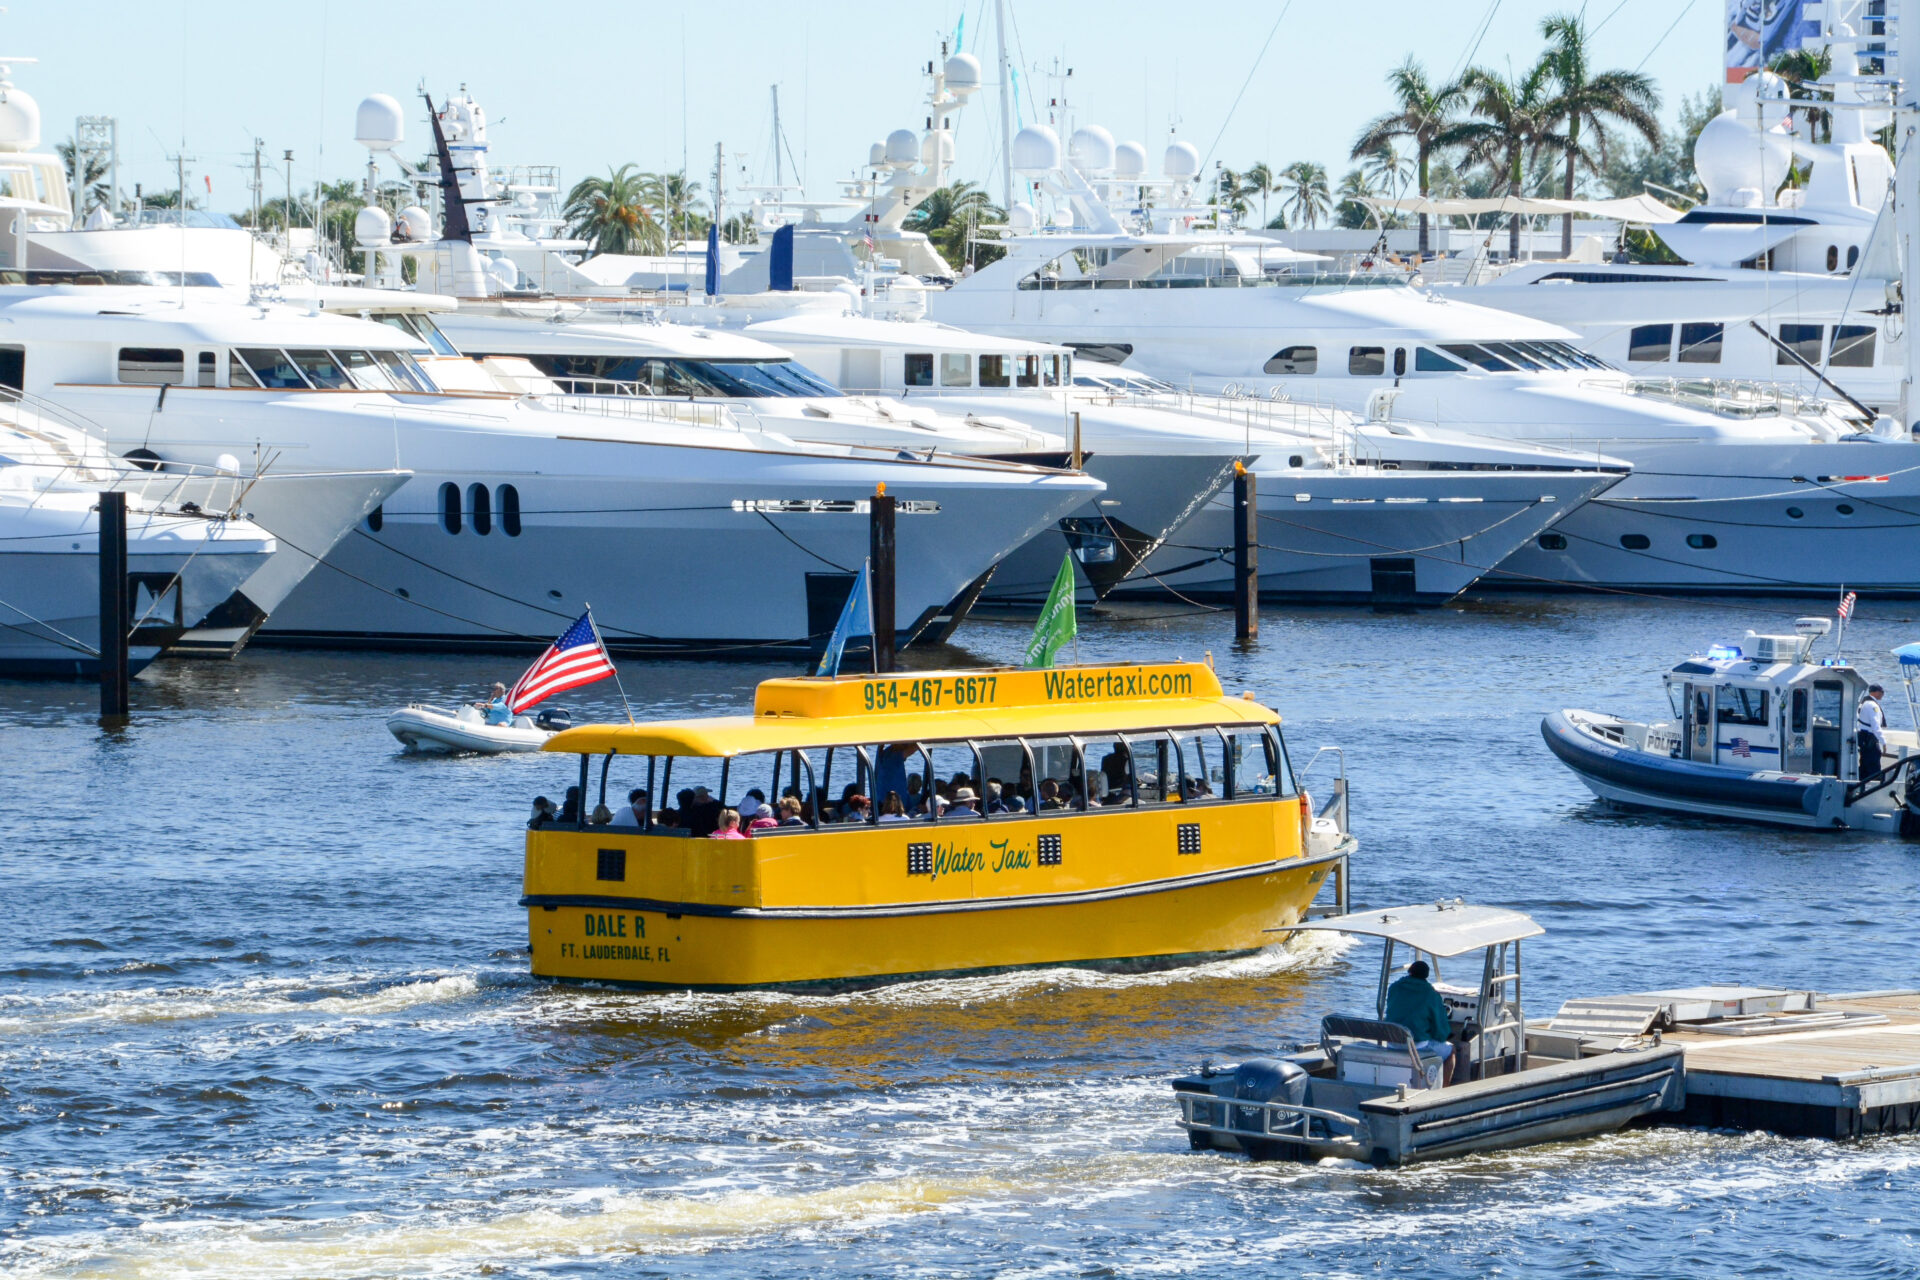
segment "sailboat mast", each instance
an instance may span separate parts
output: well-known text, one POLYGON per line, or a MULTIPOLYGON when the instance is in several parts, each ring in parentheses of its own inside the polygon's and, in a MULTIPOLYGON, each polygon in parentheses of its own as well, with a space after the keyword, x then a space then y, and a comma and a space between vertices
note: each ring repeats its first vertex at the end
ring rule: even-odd
POLYGON ((1003 207, 1010 211, 1014 205, 1013 170, 1011 162, 1012 123, 1010 77, 1010 66, 1007 53, 1005 0, 996 0, 995 6, 998 47, 1000 121, 1001 125, 1001 149, 1003 185, 1003 207))

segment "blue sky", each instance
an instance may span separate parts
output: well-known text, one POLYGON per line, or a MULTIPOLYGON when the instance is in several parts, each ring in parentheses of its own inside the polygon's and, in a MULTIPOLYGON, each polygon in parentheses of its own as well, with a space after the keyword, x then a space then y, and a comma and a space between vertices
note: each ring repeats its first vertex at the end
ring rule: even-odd
MULTIPOLYGON (((465 83, 488 111, 495 164, 559 164, 565 182, 628 160, 648 169, 687 168, 707 183, 717 141, 727 148, 728 182, 772 180, 769 86, 779 82, 784 130, 813 199, 830 197, 878 137, 924 123, 922 68, 964 19, 964 43, 993 73, 992 0, 664 4, 309 0, 296 4, 200 0, 13 0, 0 20, 0 51, 41 61, 15 67, 13 81, 40 101, 46 146, 69 136, 80 113, 119 119, 122 187, 172 188, 174 167, 166 157, 185 145, 193 190, 211 176, 216 208, 241 209, 252 138, 264 138, 274 171, 269 196, 284 186, 283 151, 294 149, 294 183, 360 175, 367 156, 352 140, 354 107, 366 94, 382 90, 413 104, 422 81, 437 99, 465 83)), ((1162 0, 1108 0, 1096 5, 1010 0, 1025 121, 1046 110, 1063 68, 1073 118, 1146 143, 1154 166, 1171 130, 1231 167, 1316 159, 1338 178, 1358 127, 1388 106, 1383 76, 1411 51, 1442 75, 1468 58, 1503 71, 1533 60, 1542 16, 1578 6, 1580 0, 1274 0, 1183 5, 1162 0)), ((1679 97, 1718 81, 1723 0, 1587 0, 1597 63, 1654 75, 1672 120, 1679 97)), ((990 86, 958 119, 958 175, 998 186, 996 96, 990 86)), ((427 136, 422 114, 410 116, 406 154, 419 154, 427 136)))

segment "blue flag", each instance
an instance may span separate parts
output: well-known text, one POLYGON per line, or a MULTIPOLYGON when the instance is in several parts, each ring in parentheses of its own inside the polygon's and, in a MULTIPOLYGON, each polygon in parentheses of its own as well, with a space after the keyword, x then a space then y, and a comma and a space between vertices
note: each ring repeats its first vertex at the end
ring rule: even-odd
POLYGON ((871 586, 868 565, 865 561, 854 583, 829 639, 819 665, 814 674, 818 676, 833 676, 838 674, 843 651, 849 637, 872 634, 871 586))

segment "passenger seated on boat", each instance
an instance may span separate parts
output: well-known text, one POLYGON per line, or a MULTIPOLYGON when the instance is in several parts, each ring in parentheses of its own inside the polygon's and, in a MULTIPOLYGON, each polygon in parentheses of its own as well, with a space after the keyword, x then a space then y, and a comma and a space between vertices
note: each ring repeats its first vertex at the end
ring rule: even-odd
POLYGON ((744 828, 749 834, 757 830, 768 829, 778 826, 778 821, 771 807, 758 798, 756 792, 749 792, 740 809, 744 828))
POLYGON ((1065 805, 1061 797, 1059 783, 1050 777, 1041 781, 1039 810, 1044 811, 1063 809, 1065 805))
POLYGON ((529 829, 540 829, 556 821, 556 810, 551 800, 544 796, 537 796, 533 802, 533 813, 527 825, 529 829))
POLYGON ((1114 790, 1122 789, 1131 772, 1131 759, 1130 750, 1124 741, 1116 743, 1101 760, 1098 771, 1103 780, 1103 793, 1110 796, 1114 790))
POLYGON ((561 810, 556 821, 562 824, 578 825, 581 820, 581 805, 580 788, 576 785, 567 788, 561 810))
POLYGON ((611 823, 613 816, 613 811, 603 803, 598 803, 592 811, 589 820, 589 825, 600 826, 605 826, 611 823))
POLYGON ((720 811, 716 829, 708 833, 706 838, 734 840, 747 838, 740 831, 741 817, 739 812, 729 807, 720 811))
POLYGON ((503 725, 510 724, 513 718, 507 702, 507 686, 496 681, 493 685, 488 700, 475 704, 476 708, 485 712, 485 722, 490 725, 503 725))
POLYGON ((722 809, 720 802, 712 796, 709 788, 703 785, 696 785, 691 803, 683 809, 681 825, 687 829, 692 837, 701 838, 711 835, 719 826, 722 809))
POLYGON ((846 824, 864 825, 868 823, 871 815, 871 804, 868 797, 858 794, 848 796, 844 810, 845 815, 842 821, 846 824))
POLYGON ((644 789, 633 789, 628 794, 628 804, 614 814, 610 825, 617 827, 639 829, 643 824, 643 819, 650 805, 650 794, 644 789))
POLYGON ((905 805, 898 791, 889 790, 880 807, 877 822, 903 822, 909 819, 905 805))
POLYGON ((977 798, 973 788, 962 785, 954 788, 951 806, 944 811, 944 816, 949 818, 978 817, 982 816, 977 806, 977 798))
POLYGON ((989 815, 1024 812, 1024 805, 1018 796, 1008 794, 1001 780, 996 778, 988 778, 986 810, 989 815))
POLYGON ((1406 975, 1389 985, 1383 1017, 1385 1021, 1405 1027, 1411 1033, 1422 1056, 1436 1058, 1445 1065, 1446 1083, 1452 1083, 1453 1055, 1451 1018, 1443 999, 1428 980, 1430 970, 1425 961, 1416 960, 1408 966, 1406 975))
POLYGON ((883 746, 878 752, 874 767, 874 789, 872 794, 882 796, 894 791, 904 798, 909 795, 907 760, 917 752, 917 747, 910 743, 891 743, 883 746))
POLYGON ((689 787, 676 792, 675 802, 676 807, 663 810, 659 818, 664 826, 677 828, 686 828, 688 821, 688 816, 695 799, 695 792, 689 787))

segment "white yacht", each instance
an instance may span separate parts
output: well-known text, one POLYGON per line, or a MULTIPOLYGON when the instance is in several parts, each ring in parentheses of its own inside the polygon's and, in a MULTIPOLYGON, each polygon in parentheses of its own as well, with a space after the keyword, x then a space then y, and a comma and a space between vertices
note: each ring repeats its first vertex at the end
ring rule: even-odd
POLYGON ((64 455, 49 456, 42 416, 14 401, 0 402, 0 677, 91 676, 99 670, 99 491, 127 488, 127 600, 132 625, 128 659, 135 673, 227 601, 275 554, 273 536, 243 517, 146 496, 137 477, 149 474, 110 459, 87 457, 77 465, 64 455))
POLYGON ((1803 395, 1843 395, 1913 425, 1898 409, 1905 370, 1903 317, 1888 202, 1894 163, 1875 136, 1890 122, 1893 80, 1886 72, 1885 14, 1869 12, 1881 0, 1835 0, 1822 6, 1819 40, 1832 58, 1832 70, 1805 88, 1823 101, 1791 100, 1781 78, 1765 70, 1722 88, 1723 111, 1702 129, 1693 161, 1708 198, 1677 222, 1652 228, 1683 265, 1537 261, 1478 271, 1466 284, 1436 286, 1436 292, 1565 326, 1580 333, 1583 347, 1636 376, 1692 381, 1747 379, 1784 383, 1803 395), (1829 117, 1827 137, 1816 135, 1815 111, 1829 117))
MULTIPOLYGON (((897 616, 902 637, 940 634, 1001 557, 1100 492, 1099 482, 1055 469, 943 454, 804 444, 737 419, 722 406, 661 400, 597 413, 576 397, 441 391, 414 355, 432 356, 419 324, 406 328, 263 302, 240 303, 215 290, 175 290, 16 286, 0 290, 7 337, 21 345, 27 389, 101 424, 116 451, 144 450, 165 462, 212 463, 244 439, 264 454, 292 454, 314 470, 385 463, 414 477, 363 521, 267 620, 264 638, 334 644, 514 647, 540 642, 588 601, 615 648, 745 654, 804 649, 828 628, 868 549, 867 501, 881 485, 899 500, 897 616), (153 385, 155 364, 196 371, 190 384, 153 385)), ((257 495, 248 500, 269 528, 280 513, 257 495)))

